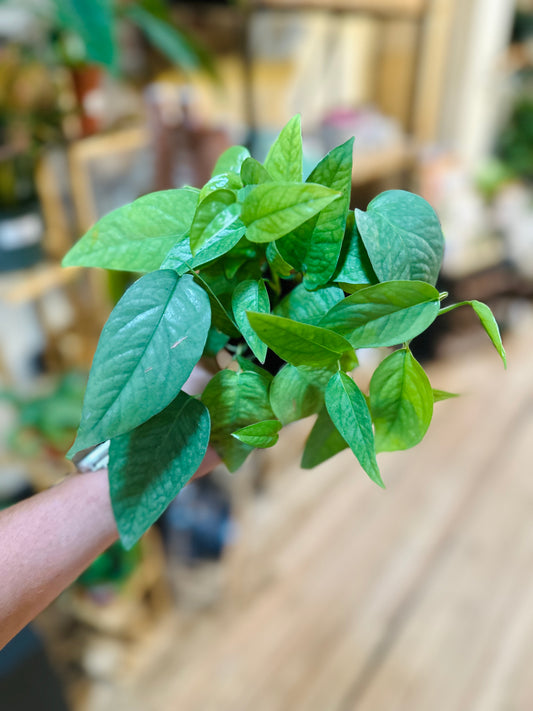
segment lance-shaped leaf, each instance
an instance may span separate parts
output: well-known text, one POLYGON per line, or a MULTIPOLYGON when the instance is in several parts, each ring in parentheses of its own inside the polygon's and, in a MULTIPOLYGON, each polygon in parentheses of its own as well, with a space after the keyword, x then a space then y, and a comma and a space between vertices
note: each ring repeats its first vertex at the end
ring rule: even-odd
POLYGON ((242 210, 241 219, 247 227, 247 238, 253 242, 269 242, 286 235, 300 225, 318 213, 328 205, 341 197, 341 193, 322 186, 310 183, 288 183, 265 183, 254 187, 244 200, 242 210))
POLYGON ((304 323, 314 325, 318 325, 321 320, 333 306, 343 300, 344 294, 340 288, 336 287, 330 287, 318 289, 314 291, 307 290, 304 285, 301 284, 296 287, 278 304, 274 310, 274 314, 280 316, 304 323))
POLYGON ((338 372, 331 379, 327 385, 325 399, 327 409, 332 421, 342 437, 348 444, 364 470, 375 483, 384 488, 377 462, 371 417, 365 397, 353 380, 344 373, 338 372))
POLYGON ((433 389, 433 399, 434 403, 440 402, 446 400, 454 398, 459 397, 459 394, 436 389, 433 389))
POLYGON ((216 163, 212 173, 213 177, 224 173, 231 172, 239 174, 243 163, 250 157, 250 152, 245 146, 236 145, 229 148, 221 154, 216 163))
POLYGON ((385 282, 359 290, 334 306, 320 322, 321 326, 335 331, 346 337, 355 348, 381 347, 399 344, 411 339, 426 329, 435 319, 439 312, 439 294, 435 288, 424 282, 397 281, 399 282, 385 282))
POLYGON ((270 401, 274 414, 284 425, 318 412, 323 406, 325 388, 332 374, 330 370, 301 367, 296 367, 287 363, 275 376, 270 389, 270 401))
POLYGON ((430 383, 423 369, 407 349, 401 349, 388 356, 378 367, 372 377, 370 384, 370 405, 375 427, 376 451, 391 451, 408 449, 422 440, 432 419, 434 397, 430 383))
POLYGON ((476 300, 464 301, 441 309, 439 315, 441 315, 464 305, 470 305, 475 312, 501 358, 506 369, 507 366, 506 355, 498 325, 490 308, 485 304, 476 300))
POLYGON ((225 189, 237 191, 243 187, 241 179, 238 173, 230 171, 213 176, 200 190, 199 201, 201 202, 210 194, 218 190, 225 189))
POLYGON ((271 147, 264 162, 264 166, 270 176, 276 181, 283 181, 302 182, 303 149, 302 151, 301 120, 299 113, 291 119, 289 121, 282 130, 271 147))
POLYGON ((236 288, 233 294, 232 301, 232 307, 235 321, 247 343, 258 360, 262 363, 264 363, 267 351, 267 347, 261 340, 251 326, 248 320, 247 311, 251 311, 263 313, 269 313, 270 309, 269 297, 263 279, 259 280, 248 280, 240 283, 236 288))
POLYGON ((228 227, 217 233, 210 239, 198 250, 194 256, 191 251, 189 240, 187 236, 173 246, 165 257, 161 265, 161 269, 174 269, 180 276, 190 270, 207 263, 229 252, 241 239, 245 235, 246 228, 238 219, 228 227))
POLYGON ((313 230, 304 261, 306 267, 304 282, 310 290, 328 282, 335 271, 341 250, 349 206, 352 176, 353 138, 328 153, 314 169, 306 182, 321 184, 342 193, 342 197, 329 205, 321 211, 313 230))
POLYGON ((202 354, 210 324, 210 310, 208 297, 204 290, 194 283, 192 276, 186 275, 180 278, 171 270, 160 270, 143 276, 130 287, 116 306, 103 329, 94 358, 85 396, 79 433, 69 454, 132 430, 162 410, 175 398, 202 354))
POLYGON ((153 523, 159 518, 170 503, 198 469, 206 452, 210 433, 210 418, 206 407, 199 401, 182 392, 164 410, 133 430, 111 440, 109 456, 109 483, 112 506, 120 537, 125 547, 130 548, 153 523))
POLYGON ((358 230, 355 221, 354 213, 350 212, 348 215, 345 234, 335 274, 332 279, 338 283, 356 285, 365 285, 374 284, 378 282, 377 278, 372 267, 369 257, 358 230))
POLYGON ((374 270, 380 281, 403 280, 420 280, 435 285, 441 265, 444 247, 444 239, 438 218, 432 207, 420 196, 402 190, 392 190, 380 194, 369 204, 366 212, 355 209, 356 222, 374 270))
POLYGON ((279 438, 278 433, 283 424, 277 420, 267 420, 265 421, 252 424, 238 430, 232 434, 232 436, 247 445, 257 448, 268 448, 274 446, 277 442, 279 438))
POLYGON ((190 246, 192 253, 196 254, 203 245, 214 238, 228 228, 238 219, 241 209, 240 204, 236 202, 236 195, 231 190, 221 189, 208 194, 198 205, 190 231, 190 246))
POLYGON ((248 317, 250 324, 261 340, 279 356, 286 361, 296 366, 305 365, 317 367, 330 367, 338 361, 343 353, 353 351, 349 342, 341 336, 327 329, 293 321, 279 316, 248 312, 248 317))
POLYGON ((251 186, 273 181, 268 172, 261 163, 260 163, 255 159, 251 157, 245 159, 241 166, 241 170, 240 173, 242 182, 244 186, 251 186))
POLYGON ((173 245, 187 234, 190 228, 198 202, 198 190, 184 188, 177 190, 168 190, 149 194, 138 199, 126 206, 117 209, 100 219, 72 248, 63 259, 63 266, 81 266, 130 271, 148 272, 159 268, 165 256, 173 245))
POLYGON ((315 467, 348 447, 347 443, 343 438, 333 423, 329 415, 325 405, 320 412, 316 421, 307 439, 303 453, 301 463, 302 468, 306 469, 310 469, 315 467))
POLYGON ((253 448, 230 435, 234 432, 253 423, 274 419, 268 396, 270 380, 263 377, 258 373, 249 371, 237 373, 230 370, 223 370, 216 374, 205 388, 201 399, 210 411, 212 423, 211 442, 230 471, 234 471, 240 467, 253 448))

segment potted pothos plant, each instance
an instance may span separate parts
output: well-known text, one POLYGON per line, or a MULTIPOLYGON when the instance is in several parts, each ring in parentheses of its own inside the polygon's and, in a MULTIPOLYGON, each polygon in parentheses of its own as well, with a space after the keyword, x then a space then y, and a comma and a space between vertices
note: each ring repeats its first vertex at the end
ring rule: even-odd
MULTIPOLYGON (((445 243, 436 213, 422 197, 397 189, 379 194, 365 210, 350 211, 353 139, 330 151, 303 181, 300 116, 295 117, 283 128, 262 165, 241 145, 228 149, 217 161, 211 178, 201 190, 188 187, 149 194, 105 216, 76 243, 64 259, 64 266, 97 267, 143 273, 116 305, 102 331, 89 378, 79 430, 69 455, 109 439, 109 477, 113 509, 123 544, 131 547, 196 471, 210 442, 231 472, 240 467, 253 449, 274 446, 282 426, 313 414, 318 415, 303 451, 302 466, 311 468, 349 446, 369 479, 384 487, 375 453, 411 448, 426 435, 435 403, 451 394, 433 390, 425 372, 412 354, 409 343, 443 314, 461 305, 440 306, 446 296, 435 288, 445 243), (233 355, 232 367, 218 371, 198 398, 181 391, 198 360, 224 347, 233 355), (366 394, 356 385, 357 349, 397 346, 376 368, 366 394)), ((478 301, 469 301, 487 332, 505 364, 505 354, 497 325, 489 308, 478 301)))

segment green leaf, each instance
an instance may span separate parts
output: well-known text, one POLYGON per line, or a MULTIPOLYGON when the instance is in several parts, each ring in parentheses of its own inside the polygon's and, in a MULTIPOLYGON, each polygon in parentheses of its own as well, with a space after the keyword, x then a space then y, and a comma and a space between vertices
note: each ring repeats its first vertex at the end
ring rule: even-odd
POLYGON ((137 25, 153 46, 157 48, 168 60, 186 72, 191 72, 202 68, 214 76, 215 72, 212 63, 205 50, 188 37, 179 29, 163 19, 154 15, 138 3, 131 3, 124 10, 124 14, 137 25))
POLYGON ((502 341, 498 325, 489 307, 485 304, 476 300, 470 300, 451 305, 440 310, 439 315, 442 315, 463 305, 470 305, 478 316, 480 321, 500 356, 506 369, 507 363, 505 350, 502 341))
POLYGON ((161 269, 174 269, 179 275, 183 274, 222 256, 231 250, 241 239, 247 230, 240 220, 236 220, 228 227, 217 233, 204 244, 193 257, 191 250, 189 240, 187 236, 171 248, 161 264, 161 269))
POLYGON ((323 407, 307 439, 303 453, 301 463, 302 469, 311 469, 337 454, 348 447, 347 443, 343 438, 333 423, 327 411, 327 407, 323 407))
POLYGON ((272 182, 272 178, 262 164, 252 157, 249 157, 244 160, 242 164, 240 173, 242 182, 244 186, 252 186, 268 182, 272 182))
POLYGON ((327 329, 297 322, 290 319, 272 315, 248 312, 248 317, 250 324, 261 340, 279 356, 286 361, 296 366, 305 365, 317 367, 326 367, 331 366, 337 362, 343 353, 353 350, 348 341, 341 336, 327 329))
POLYGON ((477 315, 482 325, 500 356, 503 362, 505 367, 507 367, 506 354, 503 345, 498 325, 490 308, 485 304, 476 300, 472 300, 470 303, 473 309, 477 315))
POLYGON ((321 320, 335 304, 339 303, 344 297, 343 291, 337 287, 332 287, 322 288, 315 291, 309 291, 301 284, 296 287, 278 304, 274 310, 274 314, 280 316, 304 323, 314 325, 318 325, 321 320))
POLYGON ((80 37, 82 45, 82 54, 79 58, 81 63, 92 63, 101 64, 111 70, 115 70, 117 58, 116 25, 114 14, 114 3, 110 0, 98 0, 88 3, 83 0, 54 0, 55 10, 55 19, 59 28, 75 33, 80 37))
POLYGON ((235 321, 247 343, 258 360, 262 363, 264 363, 267 351, 267 347, 257 335, 250 325, 247 316, 247 311, 251 311, 263 313, 269 313, 270 309, 270 303, 268 294, 263 279, 259 280, 248 280, 240 283, 236 288, 233 294, 232 301, 232 307, 235 321))
POLYGON ((334 306, 320 322, 320 326, 331 329, 347 338, 355 348, 381 347, 394 345, 408 341, 426 329, 435 319, 439 312, 439 294, 435 288, 424 282, 399 281, 395 282, 385 282, 359 290, 334 306))
POLYGON ((459 397, 458 394, 440 390, 433 389, 433 402, 435 403, 449 399, 459 397))
POLYGON ((264 162, 264 167, 273 180, 281 182, 302 182, 302 172, 303 158, 301 128, 301 118, 299 114, 291 119, 284 127, 271 147, 264 162))
POLYGON ((160 516, 200 466, 208 445, 210 430, 210 419, 206 406, 181 391, 172 403, 159 413, 135 429, 111 440, 109 456, 109 485, 113 510, 119 533, 124 546, 129 549, 160 516))
POLYGON ((344 373, 338 372, 333 376, 327 385, 325 399, 327 409, 332 421, 339 432, 349 445, 362 467, 371 479, 380 486, 384 488, 376 459, 374 436, 372 429, 372 421, 366 400, 363 394, 352 379, 344 373))
POLYGON ((111 314, 102 332, 95 355, 87 387, 79 432, 70 454, 131 430, 161 411, 175 398, 202 354, 210 324, 209 300, 204 290, 194 283, 192 276, 186 275, 180 278, 171 270, 153 272, 140 278, 128 289, 111 314))
POLYGON ((277 442, 279 438, 278 433, 283 424, 277 420, 268 420, 252 424, 233 432, 232 436, 247 445, 257 448, 266 448, 274 446, 277 442))
POLYGON ((239 365, 240 369, 244 372, 248 371, 256 373, 268 381, 272 381, 274 376, 266 370, 260 366, 246 358, 242 356, 237 356, 235 360, 236 360, 239 365))
POLYGON ((196 254, 204 244, 218 236, 232 225, 238 218, 242 207, 236 201, 236 196, 231 190, 221 189, 208 194, 198 205, 190 231, 190 246, 192 253, 196 254))
POLYGON ((270 389, 270 401, 274 415, 285 425, 318 412, 324 404, 324 390, 332 374, 330 370, 322 370, 314 368, 296 367, 287 363, 275 376, 270 389))
POLYGON ((215 328, 211 327, 209 330, 206 342, 204 348, 203 355, 207 357, 215 357, 219 352, 227 343, 229 339, 229 336, 221 332, 215 328))
POLYGON ((277 243, 274 241, 267 244, 266 257, 272 272, 283 277, 288 277, 293 272, 293 266, 287 263, 278 250, 277 243))
POLYGON ((370 384, 370 405, 375 427, 376 447, 377 451, 391 451, 408 449, 422 440, 432 419, 434 397, 430 383, 423 369, 407 349, 401 349, 388 356, 378 367, 372 377, 370 384))
POLYGON ((250 152, 245 146, 236 145, 229 148, 222 153, 216 162, 215 166, 212 173, 213 177, 221 174, 230 172, 239 174, 242 166, 245 161, 250 158, 250 152))
POLYGON ((328 153, 313 170, 306 182, 320 184, 342 193, 342 197, 326 207, 320 212, 309 243, 304 261, 306 266, 304 281, 308 288, 313 289, 328 282, 335 271, 341 250, 350 200, 352 175, 353 137, 328 153))
POLYGON ((356 225, 354 213, 350 212, 347 219, 346 230, 338 262, 337 269, 334 275, 333 280, 339 283, 357 285, 365 285, 374 284, 378 282, 366 250, 356 225))
POLYGON ((270 380, 257 373, 248 371, 239 373, 228 370, 223 370, 216 374, 204 389, 201 399, 210 411, 212 424, 211 442, 230 471, 238 469, 252 450, 251 446, 242 442, 231 436, 233 432, 256 422, 273 419, 273 415, 269 402, 268 393, 270 380))
POLYGON ((438 218, 432 207, 420 196, 402 190, 392 190, 379 194, 369 205, 366 212, 355 209, 356 223, 376 274, 380 281, 403 280, 419 280, 435 285, 441 265, 444 247, 444 239, 438 218))
POLYGON ((265 183, 254 187, 245 199, 243 205, 241 219, 248 228, 246 237, 253 242, 269 242, 277 239, 287 234, 319 212, 332 202, 340 197, 340 193, 320 185, 288 183, 265 183))
POLYGON ((210 194, 218 190, 225 189, 236 191, 243 187, 239 174, 232 172, 227 172, 215 175, 204 185, 200 191, 199 200, 201 202, 210 194))
POLYGON ((63 266, 81 266, 130 271, 152 271, 159 268, 165 256, 176 241, 182 239, 188 232, 192 223, 198 200, 198 191, 186 188, 176 190, 169 190, 152 193, 136 200, 130 204, 113 211, 99 220, 72 248, 63 259, 63 266))

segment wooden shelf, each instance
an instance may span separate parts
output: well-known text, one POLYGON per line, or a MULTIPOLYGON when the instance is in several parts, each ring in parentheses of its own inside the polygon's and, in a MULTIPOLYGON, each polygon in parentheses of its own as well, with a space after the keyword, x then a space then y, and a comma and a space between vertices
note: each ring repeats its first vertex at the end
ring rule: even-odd
POLYGON ((356 145, 354 156, 354 160, 352 176, 352 184, 354 185, 366 183, 405 170, 412 168, 416 160, 416 154, 413 145, 406 141, 405 143, 399 143, 388 147, 378 151, 373 151, 363 152, 359 154, 356 145))
POLYGON ((366 12, 378 15, 412 17, 419 17, 425 9, 426 0, 252 0, 252 5, 257 8, 293 10, 308 9, 321 9, 335 11, 366 12))

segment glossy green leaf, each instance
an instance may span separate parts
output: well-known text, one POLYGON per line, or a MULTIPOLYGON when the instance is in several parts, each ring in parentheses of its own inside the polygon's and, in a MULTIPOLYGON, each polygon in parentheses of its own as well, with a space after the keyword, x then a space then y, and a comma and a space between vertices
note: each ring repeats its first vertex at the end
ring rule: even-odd
POLYGON ((369 257, 358 230, 353 212, 350 212, 347 219, 345 234, 337 266, 337 269, 333 277, 334 281, 344 284, 361 285, 368 285, 377 283, 378 281, 371 264, 369 257))
POLYGON ((187 188, 176 190, 169 190, 152 193, 112 212, 102 218, 76 243, 63 259, 63 266, 81 266, 130 271, 152 271, 159 268, 165 256, 173 245, 188 233, 194 216, 198 200, 198 191, 187 188))
POLYGON ((435 403, 453 398, 459 397, 458 393, 453 393, 441 390, 433 389, 433 399, 434 403, 435 403))
POLYGON ((314 227, 305 258, 305 271, 304 282, 311 290, 328 282, 335 271, 341 250, 350 200, 352 175, 353 138, 328 153, 315 168, 310 175, 306 182, 320 184, 342 193, 342 197, 330 204, 321 211, 314 227))
POLYGON ((243 185, 248 186, 256 185, 268 182, 272 182, 272 179, 268 172, 261 163, 260 163, 255 159, 251 157, 245 159, 241 166, 241 170, 240 174, 243 185))
POLYGON ((199 195, 199 201, 201 202, 210 194, 218 190, 225 189, 235 191, 242 188, 242 182, 238 173, 235 173, 230 171, 213 176, 202 188, 199 195))
POLYGON ((116 306, 103 329, 94 358, 85 396, 79 433, 69 454, 132 430, 162 410, 175 398, 202 354, 210 324, 209 300, 204 290, 195 283, 189 274, 180 278, 171 270, 161 270, 143 276, 130 287, 116 306))
POLYGON ((277 420, 268 420, 252 424, 238 430, 231 435, 243 443, 256 448, 268 448, 274 446, 277 442, 279 438, 278 433, 283 424, 277 420))
POLYGON ((340 193, 320 185, 313 184, 281 183, 264 183, 253 188, 244 201, 242 210, 241 219, 247 227, 247 238, 253 242, 269 242, 277 239, 287 234, 322 210, 328 205, 341 197, 340 193))
POLYGON ((344 373, 338 372, 331 379, 327 385, 325 399, 327 409, 332 421, 342 437, 348 444, 364 470, 375 483, 384 488, 377 462, 371 417, 365 397, 353 380, 344 373))
POLYGON ((190 247, 193 254, 197 253, 202 246, 225 231, 239 218, 241 207, 236 201, 236 196, 231 190, 221 189, 213 192, 206 196, 197 208, 190 231, 190 247))
POLYGON ((231 437, 232 433, 250 424, 274 418, 269 401, 268 393, 270 380, 257 373, 249 371, 237 373, 230 370, 223 370, 216 374, 205 388, 201 399, 210 411, 212 424, 211 442, 230 471, 238 469, 252 450, 251 446, 231 437))
POLYGON ((444 239, 438 218, 432 207, 420 196, 402 190, 391 190, 380 194, 369 204, 366 212, 355 209, 356 222, 374 270, 380 281, 405 280, 419 280, 435 285, 441 265, 444 247, 444 239))
POLYGON ((494 317, 490 308, 485 304, 476 300, 472 300, 470 303, 485 330, 499 354, 503 362, 505 367, 507 366, 506 355, 503 345, 498 325, 494 317))
POLYGON ((173 246, 165 257, 161 265, 161 269, 173 269, 181 275, 226 254, 239 242, 247 230, 240 220, 236 220, 228 227, 217 233, 198 249, 194 257, 191 251, 189 240, 187 236, 173 246))
POLYGON ((225 173, 231 172, 239 174, 243 163, 250 157, 250 152, 245 146, 236 145, 229 148, 221 154, 216 163, 212 173, 212 177, 225 173))
POLYGON ((225 346, 229 340, 229 336, 213 327, 209 329, 203 353, 204 356, 214 358, 225 346))
POLYGON ((346 337, 355 348, 381 347, 395 345, 408 341, 426 329, 435 319, 439 312, 439 294, 435 288, 425 282, 405 281, 385 282, 359 290, 334 306, 322 320, 319 325, 337 332, 346 337))
POLYGON ((301 120, 299 113, 291 119, 289 121, 282 130, 271 147, 264 162, 264 167, 273 180, 281 182, 302 182, 303 153, 302 149, 301 120))
POLYGON ((296 366, 305 365, 317 367, 327 367, 337 362, 343 353, 353 350, 350 343, 343 337, 327 329, 293 321, 279 316, 248 312, 248 317, 250 324, 261 340, 279 356, 286 361, 296 366))
POLYGON ((270 309, 270 303, 268 294, 263 280, 247 280, 239 284, 234 291, 232 299, 232 307, 235 321, 250 348, 258 360, 262 363, 264 363, 268 347, 264 344, 250 325, 246 312, 251 311, 263 313, 269 313, 270 309))
POLYGON ((272 272, 282 277, 288 277, 293 271, 293 266, 287 263, 278 250, 277 243, 274 241, 267 244, 266 257, 272 272))
POLYGON ((432 419, 434 397, 430 383, 423 369, 408 350, 402 348, 388 356, 378 367, 372 377, 370 384, 370 405, 375 427, 376 451, 391 451, 408 449, 422 440, 432 419))
POLYGON ((440 310, 439 315, 444 314, 461 306, 466 305, 470 305, 475 312, 501 358, 506 369, 507 365, 506 355, 498 325, 490 308, 485 304, 476 300, 470 300, 451 305, 440 310))
POLYGON ((313 368, 297 367, 287 363, 276 375, 270 389, 270 401, 274 414, 284 425, 318 412, 324 404, 324 393, 326 385, 332 375, 331 371, 313 368))
POLYGON ((307 439, 302 456, 301 465, 302 469, 311 469, 332 457, 349 446, 343 438, 333 423, 329 415, 325 405, 320 412, 316 421, 307 439))
POLYGON ((159 413, 135 429, 111 440, 109 456, 109 483, 112 506, 120 537, 125 547, 130 548, 159 517, 200 466, 208 445, 210 432, 210 419, 206 406, 181 391, 172 403, 159 413))
POLYGON ((344 299, 344 294, 342 290, 337 287, 332 287, 322 288, 315 291, 308 291, 302 283, 296 287, 278 304, 274 310, 274 314, 280 316, 304 323, 314 325, 318 325, 321 320, 330 310, 334 306, 344 299))

